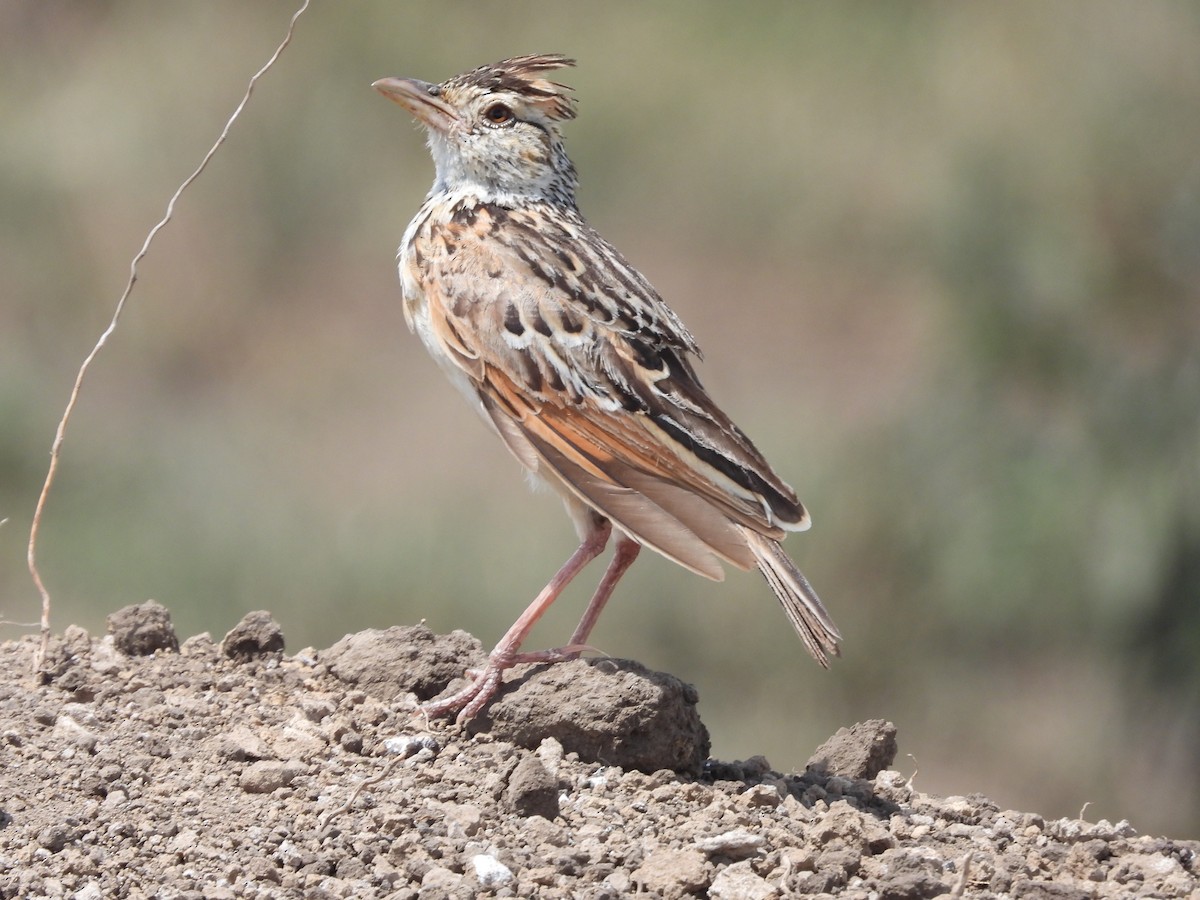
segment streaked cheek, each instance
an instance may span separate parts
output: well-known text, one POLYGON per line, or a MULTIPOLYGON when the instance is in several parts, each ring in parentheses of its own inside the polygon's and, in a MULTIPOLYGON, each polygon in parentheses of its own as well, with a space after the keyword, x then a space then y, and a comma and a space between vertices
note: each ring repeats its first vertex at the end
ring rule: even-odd
POLYGON ((549 154, 544 148, 532 147, 526 148, 522 148, 519 155, 523 161, 530 164, 540 166, 549 163, 549 154))

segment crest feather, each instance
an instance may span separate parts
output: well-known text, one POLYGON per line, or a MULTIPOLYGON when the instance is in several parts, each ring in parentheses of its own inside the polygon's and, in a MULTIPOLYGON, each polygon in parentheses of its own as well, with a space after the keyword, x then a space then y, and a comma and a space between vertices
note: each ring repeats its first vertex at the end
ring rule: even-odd
POLYGON ((443 87, 477 86, 489 91, 504 91, 518 94, 537 106, 549 117, 556 120, 567 120, 576 117, 575 104, 570 87, 542 77, 542 73, 574 65, 576 61, 559 54, 537 54, 517 57, 482 66, 469 72, 456 76, 445 83, 443 87))

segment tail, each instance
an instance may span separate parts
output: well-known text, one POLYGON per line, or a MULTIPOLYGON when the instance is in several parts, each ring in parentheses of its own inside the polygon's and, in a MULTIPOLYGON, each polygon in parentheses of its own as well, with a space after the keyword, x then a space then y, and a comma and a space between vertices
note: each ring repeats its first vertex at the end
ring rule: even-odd
POLYGON ((779 542, 743 526, 738 526, 742 531, 762 573, 781 603, 787 616, 812 656, 826 669, 829 665, 829 657, 841 655, 838 646, 842 636, 809 582, 783 550, 779 542))

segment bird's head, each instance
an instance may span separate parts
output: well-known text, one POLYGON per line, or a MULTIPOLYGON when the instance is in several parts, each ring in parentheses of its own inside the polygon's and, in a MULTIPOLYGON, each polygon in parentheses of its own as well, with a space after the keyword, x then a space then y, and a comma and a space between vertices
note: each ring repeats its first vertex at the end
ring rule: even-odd
POLYGON ((519 57, 483 66, 435 85, 411 78, 383 78, 372 85, 380 93, 404 107, 426 128, 437 174, 434 190, 477 192, 479 199, 494 202, 518 202, 535 199, 574 205, 576 174, 563 146, 560 124, 576 115, 569 88, 544 77, 546 72, 574 65, 574 61, 559 55, 536 55, 519 57))

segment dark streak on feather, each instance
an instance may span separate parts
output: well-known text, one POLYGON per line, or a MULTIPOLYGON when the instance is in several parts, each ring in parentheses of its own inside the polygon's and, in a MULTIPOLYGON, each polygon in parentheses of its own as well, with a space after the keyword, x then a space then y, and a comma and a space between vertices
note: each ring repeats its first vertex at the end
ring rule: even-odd
POLYGON ((521 336, 525 332, 525 327, 521 320, 519 311, 514 304, 509 304, 506 308, 504 318, 504 326, 507 331, 517 336, 521 336))
POLYGON ((689 432, 668 416, 658 413, 652 415, 652 419, 667 433, 703 461, 724 474, 737 484, 764 497, 772 507, 776 505, 773 501, 779 496, 778 491, 755 472, 737 464, 726 456, 710 446, 699 441, 689 432))
POLYGON ((630 339, 626 342, 634 354, 637 364, 646 370, 659 372, 666 371, 666 364, 660 351, 642 340, 638 339, 630 339))
POLYGON ((583 331, 584 326, 582 322, 572 315, 565 307, 560 310, 560 319, 563 330, 567 333, 572 334, 577 334, 583 331))
POLYGON ((466 227, 474 226, 480 208, 474 204, 469 206, 464 203, 460 203, 454 209, 451 216, 451 222, 466 227))

